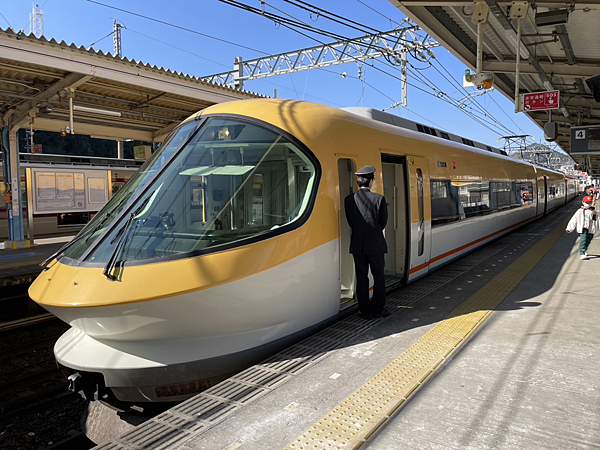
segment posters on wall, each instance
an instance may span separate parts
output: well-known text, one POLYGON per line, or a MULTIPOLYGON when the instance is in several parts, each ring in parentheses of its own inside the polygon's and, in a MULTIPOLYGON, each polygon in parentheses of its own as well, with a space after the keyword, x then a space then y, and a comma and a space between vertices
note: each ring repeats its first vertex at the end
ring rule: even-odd
POLYGON ((34 183, 34 204, 36 213, 60 213, 99 209, 108 201, 107 183, 108 171, 97 171, 58 171, 54 172, 44 171, 35 171, 33 179, 34 183))

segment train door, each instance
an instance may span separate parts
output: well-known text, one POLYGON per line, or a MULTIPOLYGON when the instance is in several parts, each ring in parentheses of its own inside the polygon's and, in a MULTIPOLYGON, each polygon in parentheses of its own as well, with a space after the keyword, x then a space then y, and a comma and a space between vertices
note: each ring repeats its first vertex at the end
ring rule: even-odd
POLYGON ((545 215, 547 212, 548 198, 549 200, 548 190, 548 186, 547 177, 545 176, 543 177, 544 195, 543 194, 544 201, 544 205, 543 214, 545 215))
POLYGON ((386 285, 390 286, 404 282, 407 254, 407 205, 405 159, 383 156, 382 162, 384 193, 388 208, 388 222, 384 232, 389 252, 385 255, 385 263, 386 285))
POLYGON ((344 201, 346 196, 354 192, 356 186, 354 177, 355 167, 351 159, 343 158, 338 160, 339 191, 340 199, 340 209, 338 218, 339 236, 340 271, 341 293, 341 310, 354 303, 354 264, 352 255, 349 252, 351 231, 346 219, 344 201))
POLYGON ((406 157, 410 190, 409 191, 410 206, 409 223, 409 237, 410 247, 409 258, 410 264, 408 277, 411 279, 420 277, 427 274, 429 265, 431 246, 431 216, 430 183, 427 158, 408 156, 406 157))

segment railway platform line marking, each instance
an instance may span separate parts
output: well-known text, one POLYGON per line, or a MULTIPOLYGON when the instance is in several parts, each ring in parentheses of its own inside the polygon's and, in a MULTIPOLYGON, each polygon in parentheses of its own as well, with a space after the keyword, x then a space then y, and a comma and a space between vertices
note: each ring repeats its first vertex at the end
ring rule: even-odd
POLYGON ((359 449, 369 442, 410 400, 460 349, 476 332, 479 327, 529 273, 564 234, 564 230, 569 219, 560 222, 550 233, 504 270, 379 372, 295 440, 287 445, 283 450, 334 449, 359 449))

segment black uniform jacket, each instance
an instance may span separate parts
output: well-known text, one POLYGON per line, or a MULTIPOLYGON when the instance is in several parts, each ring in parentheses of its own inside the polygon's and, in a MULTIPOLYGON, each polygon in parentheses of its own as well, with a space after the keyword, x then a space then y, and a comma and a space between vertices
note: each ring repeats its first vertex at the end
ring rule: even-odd
POLYGON ((358 192, 351 194, 345 198, 345 211, 347 220, 352 230, 350 249, 350 254, 361 255, 370 255, 387 253, 387 245, 383 232, 388 220, 388 213, 385 199, 382 195, 371 192, 369 189, 361 188, 358 192))

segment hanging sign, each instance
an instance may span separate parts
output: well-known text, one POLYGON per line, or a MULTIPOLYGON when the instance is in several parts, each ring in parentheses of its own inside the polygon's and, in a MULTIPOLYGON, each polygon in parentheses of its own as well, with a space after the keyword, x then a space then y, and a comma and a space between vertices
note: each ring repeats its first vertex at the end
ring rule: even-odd
POLYGON ((553 91, 549 91, 533 93, 523 94, 522 97, 523 107, 522 111, 528 112, 541 110, 558 109, 559 107, 559 96, 560 92, 558 89, 553 91))

